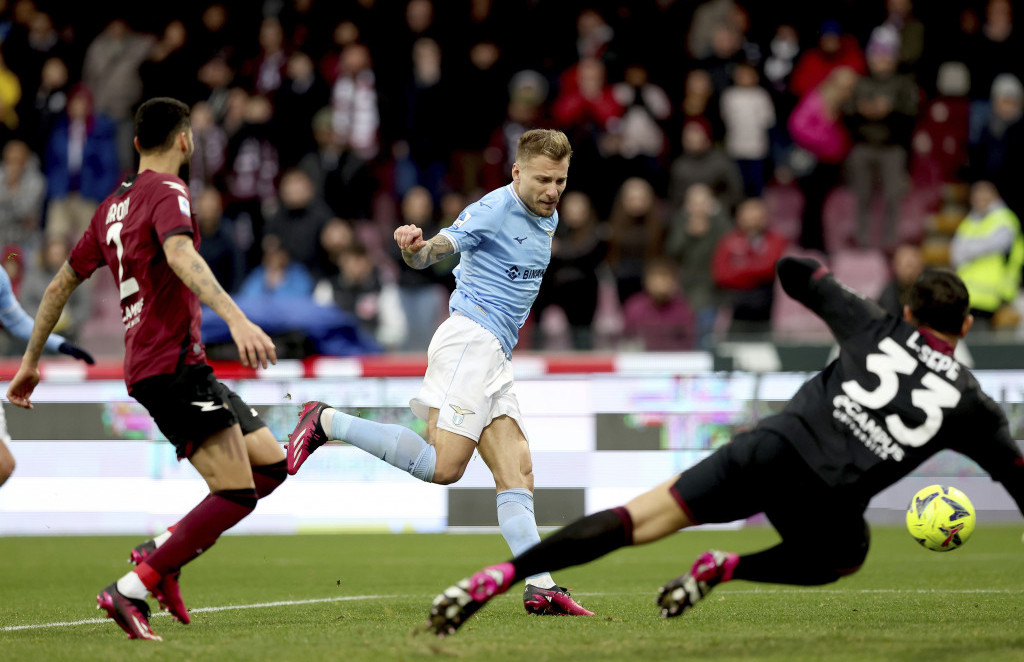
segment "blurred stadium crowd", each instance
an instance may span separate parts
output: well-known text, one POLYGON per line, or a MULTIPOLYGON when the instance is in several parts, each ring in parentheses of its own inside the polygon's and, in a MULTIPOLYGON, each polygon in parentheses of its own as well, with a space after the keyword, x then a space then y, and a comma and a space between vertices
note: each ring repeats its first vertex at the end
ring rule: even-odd
MULTIPOLYGON (((798 332, 805 319, 780 303, 772 265, 787 251, 822 253, 839 275, 897 308, 899 289, 927 263, 963 265, 993 256, 1015 277, 1010 294, 977 308, 996 328, 1016 325, 1012 307, 1024 254, 1016 215, 1024 204, 1024 122, 1024 39, 1009 1, 836 0, 827 2, 480 0, 281 0, 141 6, 137 2, 79 6, 41 0, 0 0, 0 244, 20 297, 30 313, 100 201, 135 167, 131 115, 144 98, 169 95, 191 103, 196 152, 188 178, 203 238, 202 251, 225 287, 245 300, 339 307, 388 349, 422 351, 444 312, 453 263, 420 273, 404 266, 390 238, 396 224, 420 223, 429 237, 481 194, 508 182, 515 141, 530 126, 562 128, 575 149, 552 261, 520 346, 544 349, 635 348, 662 350, 704 347, 717 338, 798 332), (966 233, 965 217, 984 229, 966 233)), ((120 333, 119 309, 102 281, 77 292, 57 330, 80 342, 120 333)))

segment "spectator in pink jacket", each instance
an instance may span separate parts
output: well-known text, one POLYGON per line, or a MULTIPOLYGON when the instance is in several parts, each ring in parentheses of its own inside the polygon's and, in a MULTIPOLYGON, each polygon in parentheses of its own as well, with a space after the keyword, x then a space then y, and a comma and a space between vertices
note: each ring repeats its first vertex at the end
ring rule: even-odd
POLYGON ((852 142, 843 120, 842 107, 852 95, 859 76, 851 67, 840 67, 832 71, 823 83, 809 93, 797 104, 788 121, 789 132, 795 142, 814 157, 815 163, 799 180, 805 198, 800 239, 800 244, 805 248, 823 251, 822 214, 827 194, 839 184, 843 162, 851 150, 852 142))

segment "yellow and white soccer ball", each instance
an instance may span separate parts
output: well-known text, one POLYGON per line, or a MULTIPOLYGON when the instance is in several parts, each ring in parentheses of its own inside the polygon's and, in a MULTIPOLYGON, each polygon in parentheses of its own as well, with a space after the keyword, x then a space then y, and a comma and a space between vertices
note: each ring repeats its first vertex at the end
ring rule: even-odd
POLYGON ((909 504, 906 516, 906 521, 909 532, 919 544, 932 551, 950 551, 963 545, 974 531, 976 520, 975 510, 967 495, 957 488, 935 484, 924 488, 916 493, 909 504))

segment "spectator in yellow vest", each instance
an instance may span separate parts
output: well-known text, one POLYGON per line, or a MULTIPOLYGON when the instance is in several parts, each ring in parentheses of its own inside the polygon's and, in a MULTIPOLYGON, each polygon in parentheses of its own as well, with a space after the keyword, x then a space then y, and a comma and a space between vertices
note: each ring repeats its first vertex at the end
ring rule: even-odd
POLYGON ((966 285, 969 293, 971 310, 976 319, 992 320, 1001 309, 1013 303, 1020 287, 1022 266, 1024 266, 1024 240, 1018 218, 1004 203, 997 189, 991 182, 979 181, 972 186, 970 200, 972 209, 958 227, 951 244, 951 263, 966 285))

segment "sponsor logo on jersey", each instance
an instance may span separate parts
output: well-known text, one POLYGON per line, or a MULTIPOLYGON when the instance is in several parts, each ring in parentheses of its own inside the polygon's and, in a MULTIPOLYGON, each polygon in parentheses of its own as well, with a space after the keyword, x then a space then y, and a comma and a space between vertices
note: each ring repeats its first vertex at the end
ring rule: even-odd
POLYGON ((521 269, 514 265, 506 268, 506 275, 512 280, 520 279, 523 280, 530 280, 539 279, 543 277, 547 269, 521 269))
POLYGON ((184 195, 188 196, 188 189, 183 185, 179 183, 175 182, 165 181, 164 183, 169 187, 174 190, 184 195))
POLYGON ((475 412, 465 409, 453 404, 448 405, 453 409, 454 413, 452 420, 454 425, 458 426, 462 424, 464 421, 465 416, 474 414, 475 412))
POLYGON ((122 308, 123 315, 122 320, 126 330, 130 329, 139 323, 141 319, 141 313, 144 307, 144 299, 139 299, 139 300, 122 308))
POLYGON ((513 238, 520 246, 524 242, 527 237, 523 236, 525 237, 513 237, 513 238))
POLYGON ((190 403, 199 408, 201 412, 212 412, 226 407, 222 402, 216 403, 213 401, 194 401, 190 403))
POLYGON ((833 400, 833 418, 845 425, 862 444, 880 458, 885 459, 892 459, 898 462, 903 460, 905 453, 904 448, 891 437, 884 425, 880 422, 860 404, 846 395, 836 395, 833 400))

